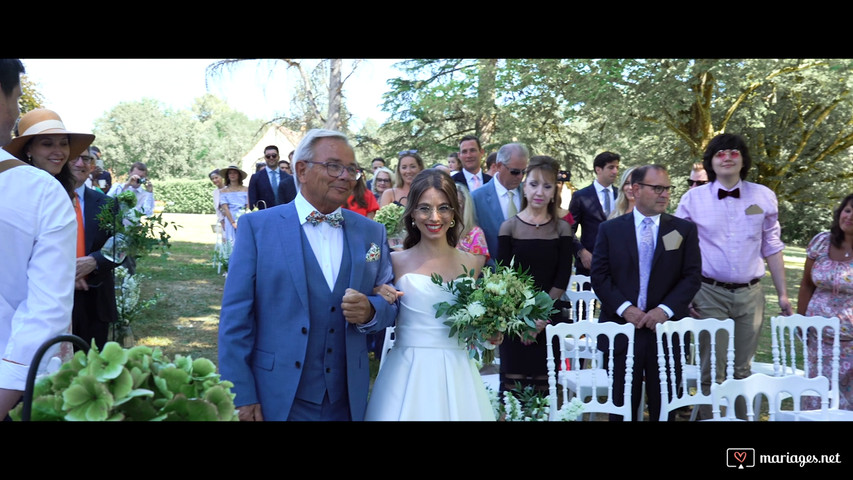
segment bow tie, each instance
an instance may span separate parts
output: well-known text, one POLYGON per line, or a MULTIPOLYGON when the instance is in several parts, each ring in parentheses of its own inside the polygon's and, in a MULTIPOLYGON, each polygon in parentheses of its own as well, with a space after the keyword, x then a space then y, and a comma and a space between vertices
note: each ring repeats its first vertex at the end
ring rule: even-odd
POLYGON ((740 197, 740 193, 739 188, 737 188, 731 191, 726 191, 722 189, 718 189, 718 199, 723 199, 727 197, 739 198, 740 197))
POLYGON ((315 226, 325 221, 327 223, 332 227, 337 228, 341 227, 343 223, 343 218, 341 212, 336 212, 326 215, 320 213, 315 210, 310 213, 305 220, 315 226))

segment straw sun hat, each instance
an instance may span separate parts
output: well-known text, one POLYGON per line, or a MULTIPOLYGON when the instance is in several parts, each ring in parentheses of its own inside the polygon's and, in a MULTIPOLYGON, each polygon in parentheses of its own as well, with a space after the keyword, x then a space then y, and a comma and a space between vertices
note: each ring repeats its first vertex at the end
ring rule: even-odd
POLYGON ((21 160, 26 160, 24 148, 30 140, 39 135, 65 134, 69 136, 70 142, 69 160, 76 158, 94 141, 95 135, 91 134, 71 132, 67 130, 58 114, 52 110, 44 109, 37 109, 29 112, 21 117, 18 123, 18 129, 19 135, 3 148, 8 152, 21 160))
POLYGON ((242 183, 245 179, 248 176, 246 172, 237 167, 232 165, 232 166, 227 167, 219 169, 219 174, 224 180, 228 180, 228 175, 230 170, 236 170, 240 175, 240 182, 242 183))

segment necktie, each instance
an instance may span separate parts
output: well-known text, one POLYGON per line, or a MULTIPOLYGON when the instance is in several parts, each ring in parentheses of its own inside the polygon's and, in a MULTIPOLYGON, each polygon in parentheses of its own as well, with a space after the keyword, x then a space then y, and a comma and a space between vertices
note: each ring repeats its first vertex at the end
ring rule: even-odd
POLYGON ((276 205, 280 204, 279 199, 279 171, 273 171, 271 175, 273 192, 274 194, 276 205))
POLYGON ((473 175, 471 180, 472 184, 472 186, 471 190, 473 190, 480 187, 480 180, 478 176, 477 175, 473 175))
POLYGON ((652 234, 652 219, 648 217, 643 219, 640 232, 639 257, 639 265, 640 279, 638 301, 638 308, 646 312, 646 306, 648 288, 648 284, 654 249, 654 242, 652 234))
POLYGON ((507 213, 507 217, 510 218, 514 216, 518 213, 517 208, 514 202, 514 191, 508 190, 507 192, 508 198, 507 213))
POLYGON ((735 188, 734 190, 730 191, 726 191, 722 189, 718 189, 718 199, 723 199, 727 197, 739 198, 740 196, 739 188, 735 188))
POLYGON ((77 231, 77 243, 76 254, 78 258, 86 256, 85 249, 85 233, 79 195, 75 193, 74 206, 78 228, 77 231))
POLYGON ((604 209, 605 217, 609 216, 611 209, 611 192, 609 188, 605 188, 604 190, 603 188, 604 200, 604 209))
POLYGON ((337 228, 341 227, 343 220, 342 214, 340 212, 336 212, 326 215, 320 213, 316 211, 312 211, 306 218, 306 221, 315 226, 325 221, 327 223, 332 227, 337 228))

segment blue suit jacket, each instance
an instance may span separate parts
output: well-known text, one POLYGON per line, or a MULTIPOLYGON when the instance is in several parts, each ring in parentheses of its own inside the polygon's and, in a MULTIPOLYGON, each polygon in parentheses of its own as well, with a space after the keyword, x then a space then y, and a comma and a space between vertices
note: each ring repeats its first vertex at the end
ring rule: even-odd
POLYGON ((279 205, 288 203, 294 199, 297 193, 293 177, 285 172, 280 171, 279 194, 279 203, 275 203, 275 198, 266 168, 264 168, 251 176, 248 188, 248 197, 250 208, 264 209, 279 205))
MULTIPOLYGON (((662 214, 658 231, 656 248, 654 252, 647 293, 648 311, 662 303, 673 310, 675 320, 689 316, 688 305, 701 286, 701 260, 697 228, 694 223, 666 214, 662 214), (663 238, 675 230, 682 239, 676 248, 673 242, 668 250, 663 238)), ((623 324, 627 321, 616 314, 616 310, 627 300, 636 306, 639 289, 639 258, 633 212, 601 223, 593 253, 591 276, 592 287, 601 302, 600 321, 612 321, 623 324)))
MULTIPOLYGON (((575 253, 578 260, 581 250, 585 249, 593 253, 599 225, 606 220, 602 206, 593 184, 574 192, 568 208, 575 222, 573 226, 575 253), (579 240, 576 234, 578 227, 582 230, 579 240)), ((618 192, 616 187, 612 186, 614 205, 618 192)), ((583 266, 578 261, 577 267, 584 271, 583 266)))
MULTIPOLYGON (((501 225, 505 220, 495 186, 495 181, 490 181, 471 193, 475 207, 477 222, 483 231, 486 239, 490 255, 490 263, 497 257, 498 251, 498 236, 501 225)), ((520 188, 516 188, 516 195, 521 195, 520 188)))
MULTIPOLYGON (((235 406, 260 403, 265 420, 286 420, 294 400, 305 358, 309 331, 311 327, 300 222, 293 202, 249 214, 241 218, 225 284, 219 327, 219 366, 222 379, 234 382, 235 406)), ((376 311, 376 324, 365 333, 375 333, 394 323, 398 307, 371 293, 374 287, 394 281, 384 226, 343 208, 344 230, 350 251, 352 266, 349 287, 366 294, 376 311), (381 253, 377 259, 368 262, 366 255, 373 245, 381 253)), ((355 325, 346 323, 347 386, 352 420, 363 420, 366 408, 369 384, 369 367, 366 337, 355 325)))

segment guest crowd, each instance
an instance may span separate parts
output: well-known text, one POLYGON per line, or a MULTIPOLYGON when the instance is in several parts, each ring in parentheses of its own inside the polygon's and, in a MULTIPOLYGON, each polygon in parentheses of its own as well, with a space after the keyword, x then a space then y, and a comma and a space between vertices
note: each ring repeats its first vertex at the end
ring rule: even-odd
MULTIPOLYGON (((431 267, 451 278, 460 265, 477 272, 512 262, 532 275, 536 288, 548 293, 559 308, 573 272, 588 275, 601 304, 600 321, 635 325, 632 404, 638 405, 645 388, 651 420, 661 409, 655 326, 686 317, 735 320, 735 379, 748 377, 766 315, 794 314, 786 285, 777 198, 771 189, 746 180, 753 164, 746 138, 728 132, 714 137, 680 184, 688 186, 677 205, 669 205, 675 186, 668 167, 636 161, 627 169, 618 153, 604 151, 593 158, 594 182, 572 193, 569 173, 550 155, 533 155, 523 143, 507 143, 488 155, 476 135, 461 136, 447 160, 428 164, 415 149, 400 151, 393 166, 383 158, 371 159, 369 174, 359 165, 347 137, 339 132, 312 129, 285 160, 272 144, 251 176, 235 164, 210 172, 218 228, 233 250, 223 298, 219 337, 219 366, 224 379, 231 381, 241 420, 490 419, 477 375, 450 345, 421 345, 404 336, 409 325, 430 316, 416 309, 434 294, 417 280, 431 267), (369 405, 368 348, 381 358, 384 330, 403 321, 390 372, 376 378, 381 399, 369 405), (396 244, 372 218, 390 203, 404 207, 405 239, 396 244), (764 270, 769 270, 779 309, 765 313, 764 270), (419 368, 434 369, 438 351, 447 360, 447 371, 411 378, 419 368), (283 284, 294 285, 295 295, 281 293, 283 284), (462 381, 466 394, 454 395, 453 390, 462 381)), ((49 339, 68 332, 102 348, 117 314, 113 270, 123 263, 101 251, 109 237, 98 225, 98 212, 121 192, 134 192, 141 215, 154 214, 153 186, 144 163, 130 165, 125 182, 116 182, 104 168, 94 135, 66 130, 58 113, 41 108, 19 117, 21 62, 0 58, 0 255, 8 261, 0 276, 0 417, 19 401, 35 350, 49 339)), ((853 200, 850 193, 835 208, 831 225, 809 242, 796 313, 839 317, 841 324, 840 408, 853 410, 853 200)), ((547 392, 545 326, 570 319, 559 314, 536 320, 536 341, 497 337, 501 393, 525 386, 547 392)), ((723 380, 726 366, 704 349, 701 357, 703 389, 723 380), (711 361, 716 361, 717 378, 711 378, 711 361)), ((624 378, 627 345, 616 342, 614 365, 617 378, 624 378)), ((72 351, 57 345, 49 355, 67 361, 72 351)), ((818 361, 811 341, 809 362, 818 361)), ((832 352, 826 336, 822 352, 832 352)))

